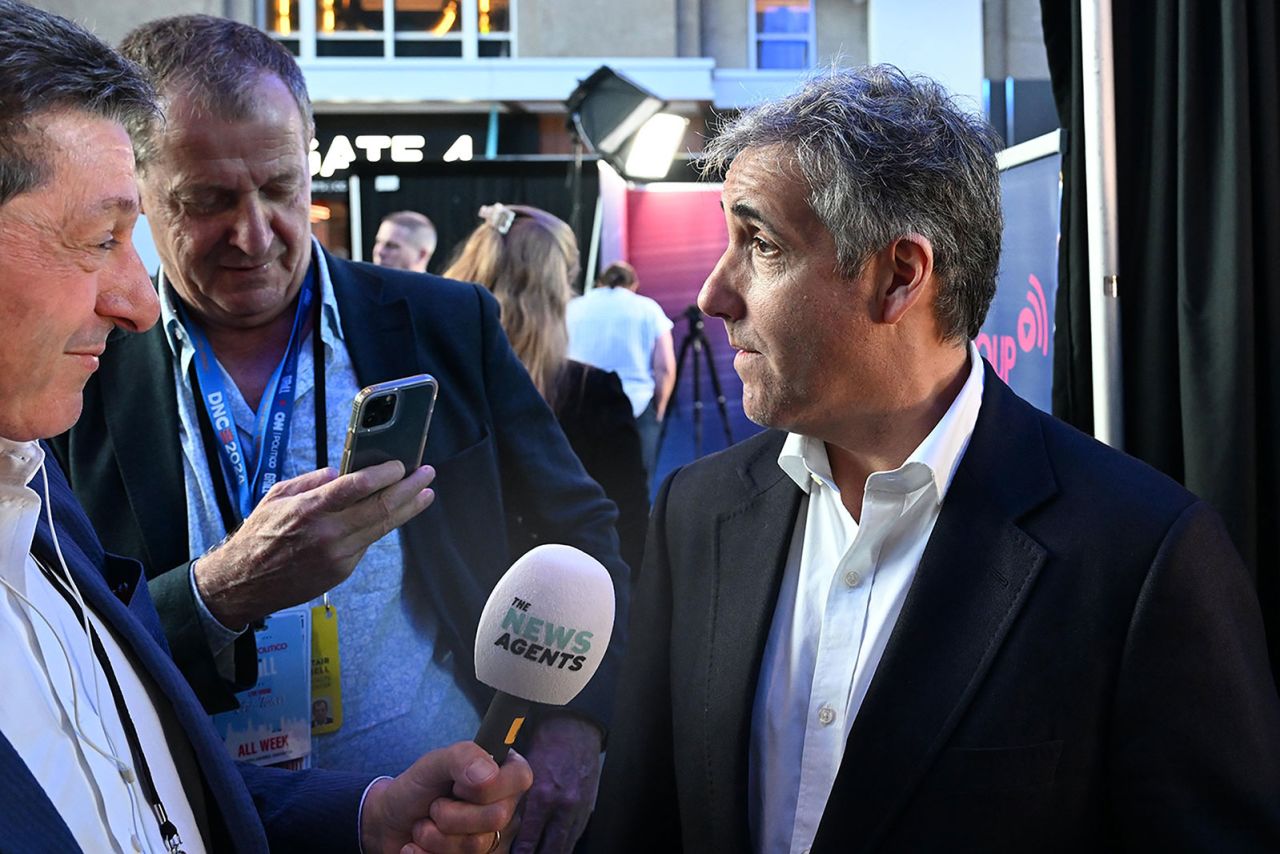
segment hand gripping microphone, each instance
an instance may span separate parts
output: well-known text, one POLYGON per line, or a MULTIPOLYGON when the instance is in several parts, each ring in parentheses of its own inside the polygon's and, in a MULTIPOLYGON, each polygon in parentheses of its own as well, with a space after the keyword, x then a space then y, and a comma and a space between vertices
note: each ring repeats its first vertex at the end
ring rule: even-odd
POLYGON ((613 581, 601 563, 578 549, 560 544, 544 544, 529 551, 512 565, 492 591, 480 619, 476 638, 475 657, 477 679, 497 691, 474 740, 501 765, 528 714, 530 703, 563 706, 579 694, 596 671, 608 647, 616 612, 613 581))

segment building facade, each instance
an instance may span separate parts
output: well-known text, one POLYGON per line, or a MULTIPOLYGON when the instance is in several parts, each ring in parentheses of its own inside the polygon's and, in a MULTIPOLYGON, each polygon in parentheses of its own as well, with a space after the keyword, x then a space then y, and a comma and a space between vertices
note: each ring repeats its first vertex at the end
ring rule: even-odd
MULTIPOLYGON (((934 77, 989 118, 1010 145, 1056 128, 1037 0, 163 0, 37 0, 37 4, 81 21, 113 44, 138 23, 164 15, 201 12, 251 23, 272 35, 299 59, 315 106, 315 135, 310 147, 313 231, 332 252, 368 260, 378 223, 385 214, 406 208, 427 214, 436 224, 440 243, 428 269, 437 273, 447 265, 453 248, 476 226, 478 207, 497 201, 538 205, 570 222, 579 238, 584 276, 579 286, 589 285, 594 271, 620 258, 636 267, 642 288, 677 322, 676 342, 683 354, 697 324, 696 293, 726 244, 717 184, 696 183, 687 162, 714 128, 716 117, 788 91, 817 68, 884 62, 934 77), (678 157, 664 182, 627 182, 590 151, 577 149, 565 102, 580 83, 605 65, 651 93, 689 122, 678 157)), ((721 323, 707 323, 708 347, 680 359, 679 377, 702 357, 708 362, 679 382, 657 473, 755 430, 742 413, 740 380, 728 366, 731 356, 721 323)), ((134 236, 148 265, 159 263, 144 222, 134 236)))
MULTIPOLYGON (((380 0, 118 0, 108 6, 94 0, 42 0, 36 4, 76 19, 116 43, 131 26, 162 14, 206 13, 252 23, 274 36, 300 59, 315 106, 316 134, 311 153, 317 231, 328 246, 357 258, 368 258, 378 220, 391 209, 418 208, 436 220, 442 234, 433 270, 446 263, 449 248, 470 230, 479 204, 499 199, 539 204, 574 222, 584 247, 604 245, 607 254, 618 254, 619 223, 609 169, 600 177, 587 151, 585 169, 578 166, 564 102, 577 85, 604 64, 668 103, 666 109, 689 119, 681 160, 697 152, 716 115, 783 93, 816 67, 886 61, 938 78, 1004 129, 1012 124, 1014 88, 1030 80, 1045 115, 1048 87, 1037 0, 380 0)), ((671 178, 691 177, 678 161, 671 178)))

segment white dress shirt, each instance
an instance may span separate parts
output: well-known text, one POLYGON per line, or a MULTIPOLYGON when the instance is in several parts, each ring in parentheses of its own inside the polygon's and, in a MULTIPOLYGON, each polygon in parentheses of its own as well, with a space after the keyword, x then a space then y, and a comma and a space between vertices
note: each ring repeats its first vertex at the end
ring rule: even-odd
MULTIPOLYGON (((16 750, 85 851, 166 851, 156 820, 138 782, 126 783, 115 762, 101 754, 95 746, 133 767, 134 761, 106 675, 75 612, 42 572, 29 552, 43 500, 28 484, 43 488, 40 470, 45 455, 38 444, 0 440, 0 643, 0 672, 4 672, 4 702, 0 704, 0 731, 16 750)), ((199 829, 164 734, 159 711, 142 676, 111 631, 90 609, 85 608, 116 676, 160 797, 189 854, 204 851, 199 829)))
POLYGON ((944 416, 897 470, 870 474, 866 482, 860 525, 843 506, 823 442, 795 434, 789 435, 779 456, 779 465, 804 491, 763 660, 753 708, 750 754, 749 819, 756 852, 807 852, 813 843, 843 756, 846 741, 898 617, 956 469, 972 434, 983 395, 983 363, 970 343, 968 378, 944 416))

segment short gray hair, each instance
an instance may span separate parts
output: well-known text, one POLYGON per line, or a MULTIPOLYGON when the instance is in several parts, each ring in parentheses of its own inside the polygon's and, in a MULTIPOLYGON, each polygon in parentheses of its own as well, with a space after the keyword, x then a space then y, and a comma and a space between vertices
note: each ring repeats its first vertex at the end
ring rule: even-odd
POLYGON ((880 65, 852 70, 835 70, 807 81, 800 90, 782 100, 755 107, 723 125, 707 146, 702 166, 705 172, 723 175, 733 158, 748 148, 778 145, 790 150, 794 166, 809 187, 808 205, 834 238, 841 272, 853 276, 873 254, 900 237, 917 232, 931 242, 939 288, 934 310, 944 338, 960 343, 976 337, 995 292, 1002 230, 996 135, 985 121, 957 107, 941 85, 924 77, 908 77, 896 67, 880 65))
MULTIPOLYGON (((205 15, 180 15, 150 21, 130 31, 121 43, 121 52, 146 70, 163 99, 168 100, 181 93, 189 94, 209 115, 235 120, 248 118, 254 115, 258 85, 264 75, 275 76, 286 86, 296 103, 308 133, 313 126, 312 107, 301 70, 288 50, 262 31, 243 23, 205 15)), ((154 133, 134 141, 139 170, 143 170, 155 156, 157 144, 154 133)))
POLYGON ((35 122, 43 115, 60 110, 76 110, 121 124, 133 138, 146 133, 158 116, 155 94, 142 71, 89 32, 60 16, 11 0, 0 0, 0 163, 0 204, 43 185, 53 175, 35 122))
POLYGON ((408 210, 403 210, 390 213, 383 217, 382 222, 402 227, 408 230, 421 248, 433 253, 437 243, 437 232, 435 226, 429 218, 420 212, 408 210))

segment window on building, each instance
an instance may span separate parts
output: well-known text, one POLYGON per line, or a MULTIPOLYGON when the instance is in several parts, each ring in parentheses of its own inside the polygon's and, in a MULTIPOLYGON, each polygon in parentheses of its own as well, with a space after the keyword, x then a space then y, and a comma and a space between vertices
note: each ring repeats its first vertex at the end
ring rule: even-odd
POLYGON ((463 46, 463 16, 459 0, 394 0, 394 28, 396 35, 395 52, 396 56, 427 57, 462 57, 464 53, 463 46))
POLYGON ((313 0, 315 7, 315 54, 319 57, 339 56, 344 57, 362 56, 369 57, 380 57, 385 55, 385 21, 388 3, 378 0, 313 0))
POLYGON ((478 53, 480 57, 511 57, 512 39, 512 0, 478 0, 478 53))
POLYGON ((750 0, 751 42, 753 67, 760 69, 805 69, 813 66, 815 58, 814 0, 750 0))
POLYGON ((303 59, 334 57, 411 57, 470 58, 508 57, 514 55, 514 0, 260 0, 260 25, 303 59))
POLYGON ((300 27, 298 5, 292 0, 265 0, 263 28, 279 40, 296 56, 299 52, 298 31, 300 27))

